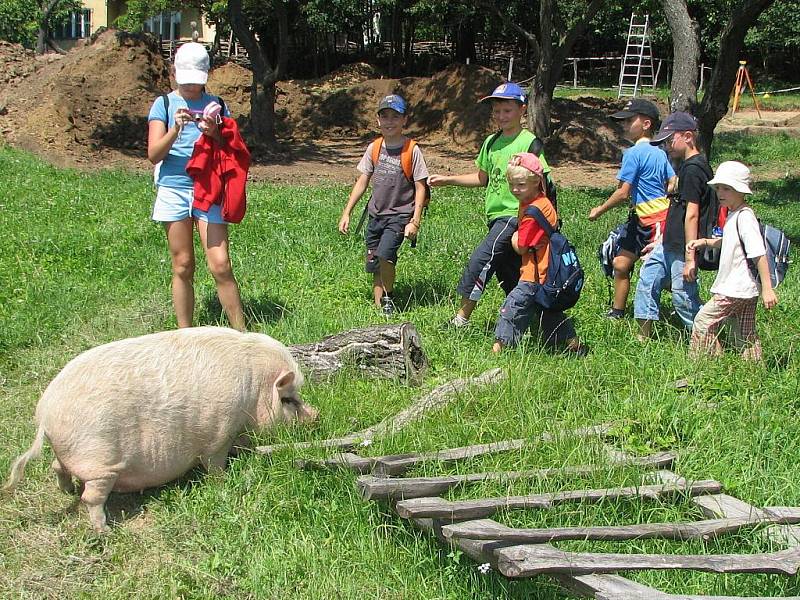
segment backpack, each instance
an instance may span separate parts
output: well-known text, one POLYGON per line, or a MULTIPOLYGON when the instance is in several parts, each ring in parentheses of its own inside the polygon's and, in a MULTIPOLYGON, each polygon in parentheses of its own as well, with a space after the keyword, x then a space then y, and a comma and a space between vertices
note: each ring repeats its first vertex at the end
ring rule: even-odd
POLYGON ((584 273, 577 256, 575 248, 559 230, 552 227, 539 208, 532 205, 525 209, 525 214, 534 218, 549 237, 550 254, 545 283, 537 286, 534 296, 535 302, 544 309, 552 311, 562 311, 573 307, 578 301, 585 280, 584 273))
MULTIPOLYGON (((790 263, 789 256, 791 243, 784 232, 770 225, 765 224, 758 219, 761 237, 763 238, 772 287, 776 288, 784 279, 790 263)), ((750 271, 760 286, 761 281, 756 265, 755 260, 747 258, 744 244, 738 226, 738 214, 736 226, 741 247, 750 271)))
MULTIPOLYGON (((416 140, 407 139, 402 148, 400 158, 402 170, 406 178, 413 184, 415 183, 413 177, 413 152, 414 148, 417 144, 416 140)), ((384 137, 380 136, 373 143, 371 159, 374 167, 378 164, 380 157, 380 152, 384 137)), ((427 209, 430 201, 430 189, 427 179, 423 180, 425 188, 425 195, 422 208, 427 209)))
POLYGON ((614 274, 613 260, 619 254, 620 246, 620 241, 626 230, 626 223, 621 223, 609 233, 608 238, 598 247, 598 256, 600 263, 601 269, 606 277, 612 278, 614 274))
MULTIPOLYGON (((711 193, 708 207, 705 215, 701 216, 698 226, 698 231, 697 238, 704 238, 709 239, 721 236, 721 232, 727 218, 728 209, 722 206, 713 187, 710 187, 711 193)), ((696 258, 697 267, 702 270, 708 270, 713 271, 719 269, 720 249, 705 246, 702 251, 697 253, 696 258)), ((714 176, 709 167, 703 171, 709 180, 714 176)))
MULTIPOLYGON (((557 202, 557 190, 549 172, 544 173, 545 194, 552 204, 555 210, 558 211, 557 202)), ((544 143, 535 136, 527 151, 539 157, 543 156, 544 150, 544 143)), ((497 140, 502 135, 502 131, 498 131, 491 136, 487 144, 486 152, 490 151, 497 140)))

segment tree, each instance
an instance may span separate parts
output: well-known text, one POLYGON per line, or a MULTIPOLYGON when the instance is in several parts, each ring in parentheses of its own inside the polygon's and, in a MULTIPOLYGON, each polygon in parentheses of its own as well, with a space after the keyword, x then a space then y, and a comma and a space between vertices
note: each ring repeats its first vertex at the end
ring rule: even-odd
POLYGON ((271 6, 276 27, 270 31, 265 27, 269 22, 264 5, 260 3, 252 10, 246 10, 241 0, 228 0, 228 14, 231 26, 237 39, 245 48, 250 59, 253 73, 253 83, 251 89, 251 103, 250 126, 253 132, 260 140, 270 143, 275 142, 275 84, 286 70, 287 56, 288 23, 286 6, 282 0, 274 0, 271 6), (276 48, 276 59, 274 63, 270 60, 267 43, 273 41, 276 48), (260 25, 257 37, 255 30, 260 25))
POLYGON ((44 53, 48 46, 58 50, 50 34, 52 29, 69 18, 70 12, 80 10, 81 4, 79 0, 38 0, 34 2, 27 0, 0 0, 0 39, 22 44, 27 47, 32 47, 40 53, 44 53))
POLYGON ((545 140, 551 135, 551 107, 554 90, 561 77, 564 63, 574 44, 585 32, 589 24, 603 4, 605 0, 591 0, 587 3, 579 1, 578 8, 570 15, 571 25, 567 26, 565 16, 561 9, 562 4, 551 0, 540 0, 539 4, 538 23, 535 31, 528 31, 507 11, 500 8, 491 0, 485 0, 493 11, 508 27, 522 35, 529 47, 537 64, 536 73, 531 84, 528 116, 529 126, 539 138, 545 140))
MULTIPOLYGON (((731 4, 729 18, 722 30, 710 80, 701 103, 694 113, 699 122, 700 142, 703 150, 710 155, 715 127, 727 112, 730 95, 735 82, 740 56, 747 33, 756 22, 760 14, 773 4, 774 0, 743 0, 731 4)), ((678 62, 677 55, 673 67, 673 83, 671 87, 671 97, 678 107, 691 107, 697 104, 697 76, 699 52, 686 58, 686 62, 678 62)), ((689 14, 685 0, 661 0, 670 21, 670 26, 673 30, 673 45, 677 48, 691 39, 697 40, 696 28, 689 14)))

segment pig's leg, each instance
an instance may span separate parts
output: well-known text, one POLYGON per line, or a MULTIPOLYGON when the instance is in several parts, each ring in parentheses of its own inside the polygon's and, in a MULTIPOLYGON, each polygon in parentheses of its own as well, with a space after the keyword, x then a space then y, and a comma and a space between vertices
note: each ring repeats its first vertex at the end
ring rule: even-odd
POLYGON ((226 466, 227 460, 231 445, 228 445, 223 449, 207 457, 201 458, 201 463, 209 473, 220 473, 224 471, 226 466))
POLYGON ((58 485, 61 490, 66 493, 71 494, 75 494, 75 487, 71 475, 59 460, 56 457, 53 461, 51 466, 57 478, 58 485))
POLYGON ((117 477, 116 473, 103 478, 85 481, 84 489, 81 499, 86 504, 89 514, 90 521, 94 529, 99 533, 109 532, 109 528, 107 525, 104 507, 106 501, 115 484, 117 477))

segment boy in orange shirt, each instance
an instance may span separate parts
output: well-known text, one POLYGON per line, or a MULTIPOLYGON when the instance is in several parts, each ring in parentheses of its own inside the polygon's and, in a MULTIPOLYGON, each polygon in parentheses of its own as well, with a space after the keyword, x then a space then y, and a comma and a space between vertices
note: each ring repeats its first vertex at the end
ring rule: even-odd
POLYGON ((562 312, 545 310, 535 302, 534 298, 537 287, 545 282, 550 258, 550 239, 546 232, 525 210, 532 206, 536 207, 553 227, 558 223, 558 216, 551 202, 545 195, 543 181, 543 167, 537 156, 531 153, 518 153, 510 159, 506 174, 510 191, 519 202, 518 219, 518 230, 512 235, 512 247, 522 258, 519 283, 509 294, 501 308, 495 331, 495 340, 492 350, 497 353, 507 346, 516 346, 532 322, 537 320, 541 338, 547 346, 557 347, 563 344, 565 350, 583 357, 589 350, 578 340, 572 320, 562 312))

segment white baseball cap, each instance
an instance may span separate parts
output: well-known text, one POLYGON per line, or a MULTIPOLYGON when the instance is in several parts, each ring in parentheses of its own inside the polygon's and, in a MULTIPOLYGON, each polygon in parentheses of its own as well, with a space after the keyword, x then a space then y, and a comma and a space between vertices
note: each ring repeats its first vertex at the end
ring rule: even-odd
POLYGON ((738 192, 746 194, 753 194, 749 186, 751 180, 749 167, 737 161, 727 161, 720 164, 717 168, 714 178, 708 181, 708 185, 713 186, 720 184, 729 186, 738 192))
POLYGON ((176 81, 179 85, 186 84, 193 84, 206 85, 208 77, 208 72, 210 68, 210 61, 209 56, 205 48, 202 44, 194 42, 190 42, 184 44, 178 48, 174 58, 175 76, 176 81))

